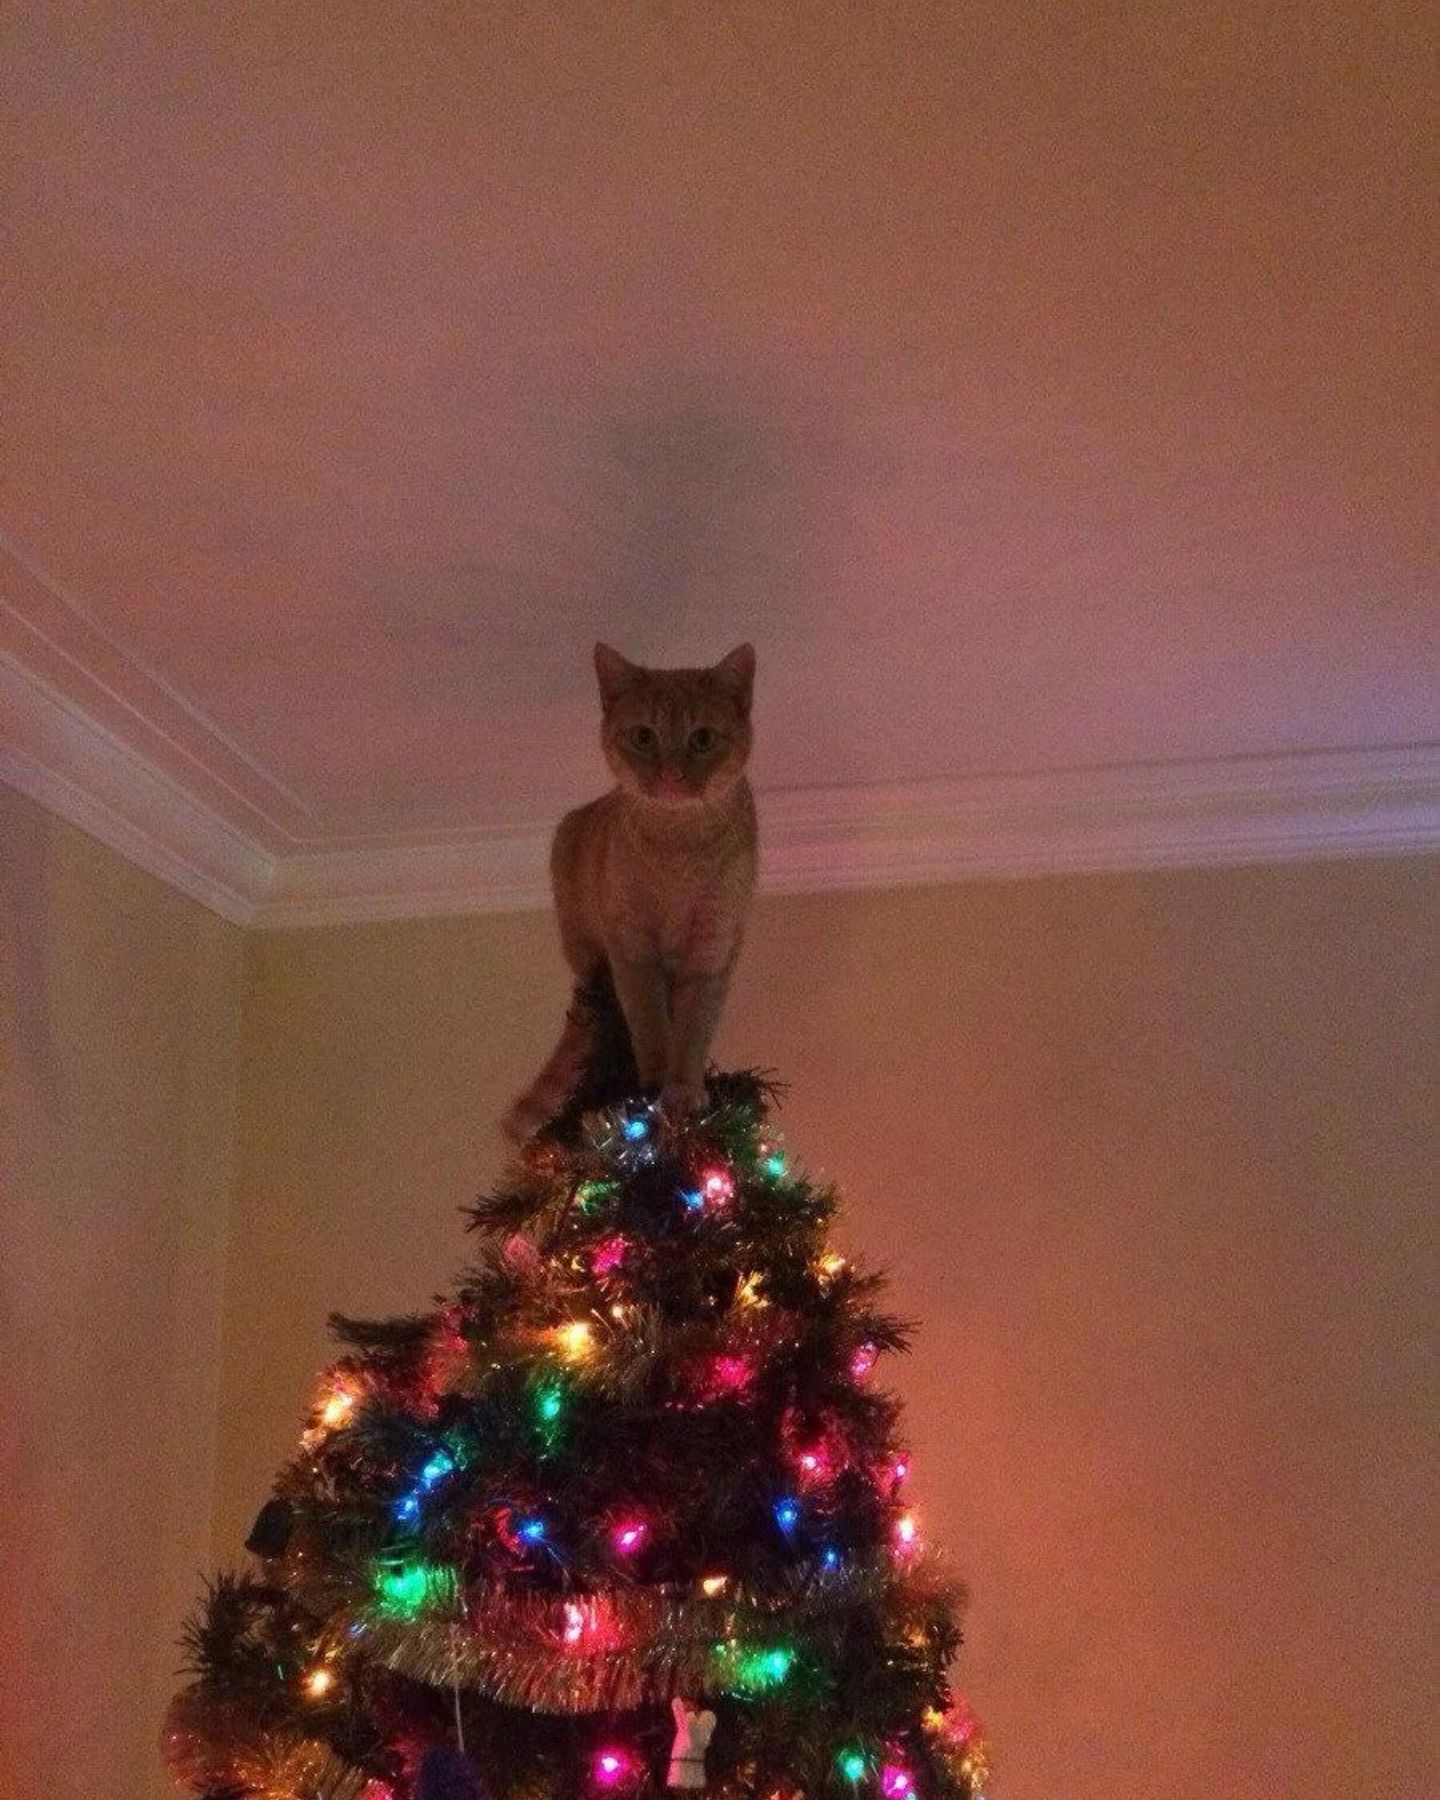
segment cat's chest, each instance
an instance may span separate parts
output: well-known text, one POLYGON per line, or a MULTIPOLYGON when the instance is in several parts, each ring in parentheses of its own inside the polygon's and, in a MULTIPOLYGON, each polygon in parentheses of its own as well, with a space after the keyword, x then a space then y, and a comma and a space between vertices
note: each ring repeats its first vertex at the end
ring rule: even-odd
POLYGON ((689 852, 682 855, 619 854, 613 861, 608 899, 613 925, 636 945, 672 963, 684 960, 699 943, 734 937, 743 913, 747 888, 745 856, 722 848, 709 853, 689 852))

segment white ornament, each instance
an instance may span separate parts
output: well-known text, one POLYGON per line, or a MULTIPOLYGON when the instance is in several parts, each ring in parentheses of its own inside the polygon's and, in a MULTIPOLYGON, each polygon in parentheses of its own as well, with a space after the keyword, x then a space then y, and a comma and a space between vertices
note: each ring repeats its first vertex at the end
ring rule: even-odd
POLYGON ((676 1732, 666 1784, 672 1789, 696 1791, 705 1787, 705 1756, 717 1723, 716 1716, 711 1710, 699 1708, 678 1697, 670 1702, 676 1732))

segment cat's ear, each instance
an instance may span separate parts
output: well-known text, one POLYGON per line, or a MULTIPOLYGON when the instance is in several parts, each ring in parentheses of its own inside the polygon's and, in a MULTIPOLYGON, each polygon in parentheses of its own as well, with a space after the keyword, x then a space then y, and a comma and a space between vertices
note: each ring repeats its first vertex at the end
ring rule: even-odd
POLYGON ((716 665, 713 672, 730 688, 743 712, 748 713, 751 706, 757 653, 748 641, 733 650, 716 665))
POLYGON ((596 642, 594 649, 594 663, 603 704, 607 708, 638 671, 637 667, 610 646, 602 642, 596 642))

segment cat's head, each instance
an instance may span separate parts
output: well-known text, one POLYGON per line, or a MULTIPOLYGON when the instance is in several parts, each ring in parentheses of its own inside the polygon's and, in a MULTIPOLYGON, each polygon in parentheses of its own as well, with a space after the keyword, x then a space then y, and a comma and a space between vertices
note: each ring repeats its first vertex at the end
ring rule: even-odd
POLYGON ((731 791, 744 773, 752 742, 750 717, 755 661, 753 646, 743 644, 711 668, 660 670, 639 667, 602 642, 594 650, 603 709, 602 740, 606 760, 624 792, 654 804, 679 808, 715 803, 731 791))

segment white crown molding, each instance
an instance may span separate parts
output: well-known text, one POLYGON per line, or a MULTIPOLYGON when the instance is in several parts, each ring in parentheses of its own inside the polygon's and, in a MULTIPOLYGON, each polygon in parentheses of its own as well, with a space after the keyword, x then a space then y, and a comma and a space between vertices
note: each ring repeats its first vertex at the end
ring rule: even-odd
MULTIPOLYGON (((894 786, 775 791, 762 795, 762 887, 775 892, 829 891, 1080 873, 1305 860, 1429 851, 1440 848, 1440 744, 995 776, 894 786)), ((279 849, 261 842, 16 657, 0 654, 0 777, 193 898, 239 924, 274 928, 530 909, 548 904, 545 864, 550 826, 455 833, 413 841, 279 849)))
POLYGON ((1440 745, 1371 750, 1345 750, 986 776, 936 783, 775 794, 764 812, 769 853, 768 887, 779 891, 898 886, 965 880, 1304 860, 1424 851, 1440 847, 1440 745))
POLYGON ((169 684, 110 636, 82 605, 0 528, 0 656, 8 656, 21 672, 62 700, 65 709, 166 773, 187 793, 272 850, 282 852, 313 822, 313 809, 169 684))
POLYGON ((0 651, 0 778, 168 883, 235 923, 252 924, 274 879, 276 858, 154 760, 13 656, 0 651))

